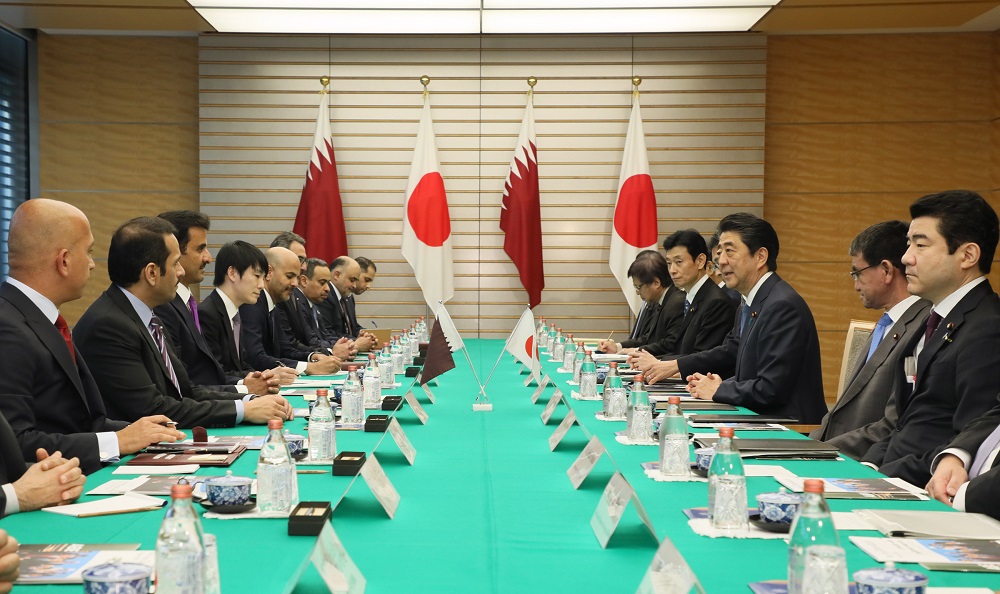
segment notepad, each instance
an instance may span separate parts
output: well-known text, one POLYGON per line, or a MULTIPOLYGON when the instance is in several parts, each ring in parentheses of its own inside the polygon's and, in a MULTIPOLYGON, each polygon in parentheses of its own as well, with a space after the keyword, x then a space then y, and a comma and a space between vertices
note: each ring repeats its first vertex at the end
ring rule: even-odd
POLYGON ((45 512, 77 517, 89 517, 120 514, 158 509, 167 502, 163 499, 131 492, 119 496, 82 503, 43 508, 45 512))
POLYGON ((983 514, 946 511, 892 510, 865 509, 852 512, 866 519, 878 530, 887 536, 995 540, 1000 540, 1000 522, 983 514))

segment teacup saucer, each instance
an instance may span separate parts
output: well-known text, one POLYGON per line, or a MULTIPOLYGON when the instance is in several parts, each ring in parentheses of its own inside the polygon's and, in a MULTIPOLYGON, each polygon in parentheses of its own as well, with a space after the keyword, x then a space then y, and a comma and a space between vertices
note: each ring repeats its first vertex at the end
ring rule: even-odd
POLYGON ((212 512, 222 514, 234 514, 246 512, 256 507, 256 498, 251 496, 247 503, 240 505, 214 505, 207 499, 198 499, 197 502, 205 509, 212 512))
POLYGON ((783 523, 767 522, 761 519, 760 513, 749 514, 749 522, 756 527, 766 531, 777 533, 789 533, 791 528, 791 523, 783 523))

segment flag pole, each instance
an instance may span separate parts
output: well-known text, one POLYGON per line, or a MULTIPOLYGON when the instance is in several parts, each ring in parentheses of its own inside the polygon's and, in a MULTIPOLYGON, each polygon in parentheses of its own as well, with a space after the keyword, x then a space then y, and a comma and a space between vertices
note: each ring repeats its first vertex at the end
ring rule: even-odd
MULTIPOLYGON (((512 336, 508 335, 503 348, 490 373, 487 379, 485 384, 481 384, 481 390, 480 392, 486 399, 488 402, 488 397, 485 393, 485 388, 489 383, 501 361, 503 357, 506 352, 510 342, 511 337, 512 336)), ((479 396, 477 394, 477 401, 479 400, 479 396)))

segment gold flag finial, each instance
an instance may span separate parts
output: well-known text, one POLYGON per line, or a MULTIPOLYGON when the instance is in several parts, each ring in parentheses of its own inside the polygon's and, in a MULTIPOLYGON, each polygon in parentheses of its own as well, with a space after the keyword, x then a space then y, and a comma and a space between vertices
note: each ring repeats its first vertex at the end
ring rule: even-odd
POLYGON ((633 90, 632 94, 634 99, 639 97, 639 86, 642 82, 642 78, 638 76, 633 76, 631 80, 633 86, 633 90))
POLYGON ((324 88, 328 86, 330 82, 330 77, 326 76, 324 76, 319 79, 321 83, 324 88))
POLYGON ((528 96, 529 98, 533 96, 533 88, 537 83, 537 77, 532 76, 527 79, 527 84, 529 85, 528 96))
POLYGON ((428 88, 430 81, 430 77, 426 75, 422 75, 419 79, 424 88, 423 93, 424 98, 426 99, 429 93, 428 88))

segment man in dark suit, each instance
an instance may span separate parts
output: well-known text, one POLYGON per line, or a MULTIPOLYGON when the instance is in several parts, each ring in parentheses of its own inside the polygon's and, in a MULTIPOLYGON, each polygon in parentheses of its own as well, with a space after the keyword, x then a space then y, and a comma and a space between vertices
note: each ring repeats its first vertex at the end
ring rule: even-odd
POLYGON ((264 423, 271 419, 291 419, 291 406, 278 395, 233 397, 239 394, 214 391, 191 384, 184 367, 174 354, 161 322, 152 309, 171 301, 175 296, 177 282, 182 273, 179 248, 172 225, 162 218, 140 217, 124 223, 113 235, 108 253, 108 271, 112 284, 91 306, 80 320, 76 328, 79 351, 92 363, 94 375, 110 415, 126 419, 136 419, 148 414, 162 414, 172 419, 181 427, 231 427, 241 422, 264 423))
POLYGON ((207 247, 207 233, 211 220, 202 213, 188 210, 163 212, 158 216, 172 223, 177 230, 176 235, 181 252, 181 262, 184 272, 177 286, 177 294, 171 302, 155 307, 154 312, 162 321, 171 339, 175 353, 182 362, 192 383, 217 390, 247 394, 279 393, 279 379, 270 371, 227 375, 212 353, 203 336, 197 301, 191 291, 190 286, 196 287, 203 281, 205 266, 213 261, 207 247))
POLYGON ((319 351, 298 348, 286 335, 279 321, 275 305, 289 299, 293 288, 297 287, 300 270, 299 261, 295 254, 286 248, 274 247, 268 249, 266 255, 269 268, 264 288, 256 302, 240 306, 239 311, 242 323, 242 335, 241 348, 245 363, 258 370, 284 366, 309 375, 327 375, 339 371, 341 363, 339 358, 319 351))
POLYGON ((711 349, 722 343, 732 326, 736 307, 723 290, 713 283, 707 273, 709 254, 705 239, 694 228, 676 232, 665 239, 663 244, 672 280, 684 293, 684 315, 673 351, 668 351, 666 341, 655 342, 643 350, 635 352, 630 358, 634 366, 641 370, 647 382, 655 383, 667 376, 661 375, 666 359, 711 349))
POLYGON ((643 349, 652 344, 658 342, 672 349, 677 339, 683 319, 683 293, 671 282, 668 264, 662 255, 652 250, 645 250, 639 254, 626 273, 633 281, 636 291, 646 305, 643 315, 648 321, 644 333, 641 328, 636 338, 630 338, 619 343, 609 340, 602 340, 599 344, 599 349, 606 353, 630 353, 637 349, 643 349))
MULTIPOLYGON (((27 465, 13 431, 4 417, 0 416, 0 517, 22 512, 32 511, 46 507, 70 503, 80 497, 86 478, 79 466, 79 458, 64 459, 59 451, 49 455, 47 451, 40 448, 33 454, 38 460, 37 464, 27 465)), ((6 546, 0 552, 6 552, 6 546)))
POLYGON ((785 415, 806 423, 818 423, 826 412, 823 391, 818 335, 812 315, 804 300, 776 274, 779 243, 777 235, 770 223, 749 213, 734 213, 722 219, 718 228, 722 250, 719 265, 728 287, 738 290, 745 300, 725 341, 714 349, 684 356, 672 361, 665 371, 668 378, 678 371, 688 382, 688 389, 693 396, 745 407, 761 414, 785 415))
POLYGON ((307 258, 303 271, 299 278, 298 286, 292 290, 292 297, 288 300, 294 303, 292 310, 297 314, 298 318, 297 322, 289 325, 299 341, 316 347, 329 348, 339 340, 319 313, 318 308, 315 304, 324 301, 327 297, 330 290, 330 280, 331 274, 328 264, 319 258, 307 258))
POLYGON ((860 460, 872 445, 891 433, 897 417, 896 401, 891 398, 895 369, 904 352, 902 346, 916 333, 922 331, 930 303, 909 293, 902 258, 907 248, 907 224, 901 221, 886 221, 871 226, 863 231, 852 241, 849 252, 851 257, 851 275, 864 307, 884 311, 871 336, 863 348, 842 393, 818 429, 811 432, 810 437, 835 445, 846 455, 860 460))
POLYGON ((932 461, 965 426, 991 408, 1000 389, 1000 301, 985 276, 989 273, 1000 233, 997 215, 985 200, 973 191, 955 190, 921 197, 910 206, 909 246, 902 260, 906 268, 909 292, 932 302, 932 307, 923 330, 916 332, 903 346, 903 358, 895 368, 894 389, 898 418, 894 430, 870 448, 861 461, 875 467, 884 474, 922 485, 930 481, 932 461))
MULTIPOLYGON (((365 293, 371 288, 377 273, 377 268, 374 262, 368 258, 364 257, 354 258, 360 267, 360 276, 358 281, 347 297, 345 304, 348 316, 353 328, 362 329, 357 317, 355 298, 365 293)), ((364 330, 359 330, 359 338, 363 335, 368 334, 372 342, 372 346, 377 346, 377 340, 374 335, 364 330)), ((361 350, 371 350, 368 348, 362 348, 361 350)), ((368 347, 365 343, 361 347, 368 347)))
POLYGON ((59 451, 80 459, 83 470, 89 474, 118 459, 120 455, 134 453, 154 442, 182 439, 184 434, 161 424, 170 419, 163 417, 143 418, 132 424, 109 419, 97 385, 85 360, 75 347, 66 322, 59 312, 61 305, 77 299, 82 295, 94 263, 90 255, 94 241, 87 216, 73 206, 57 201, 37 199, 22 203, 12 218, 9 234, 10 277, 0 287, 0 373, 5 378, 0 389, 0 409, 16 435, 25 459, 34 459, 36 450, 59 451))
POLYGON ((987 514, 1000 520, 1000 468, 998 452, 1000 445, 1000 402, 987 413, 970 422, 935 459, 932 466, 933 474, 926 488, 931 496, 961 511, 987 514))

